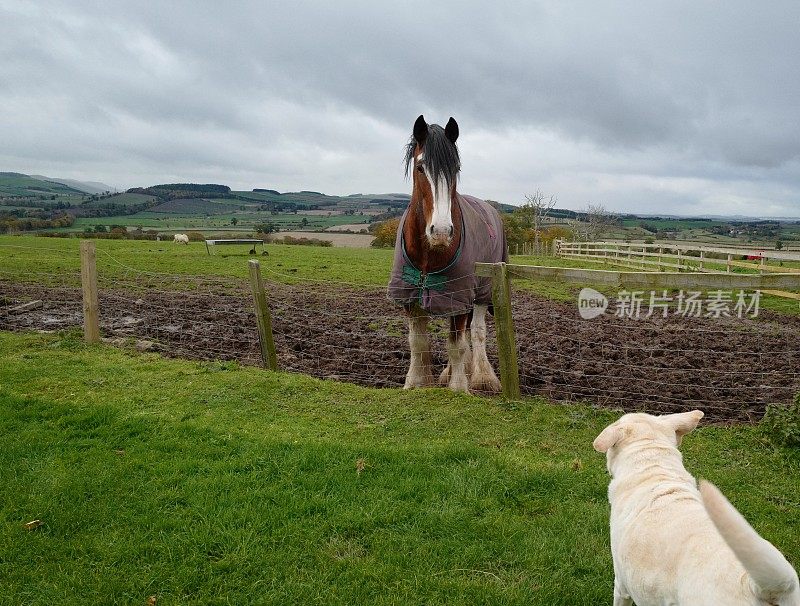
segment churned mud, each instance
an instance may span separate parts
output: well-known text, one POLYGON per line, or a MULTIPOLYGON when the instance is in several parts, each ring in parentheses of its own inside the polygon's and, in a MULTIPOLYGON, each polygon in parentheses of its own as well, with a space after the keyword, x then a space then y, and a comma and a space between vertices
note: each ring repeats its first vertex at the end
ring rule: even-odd
MULTIPOLYGON (((769 402, 788 402, 800 389, 800 318, 763 311, 757 319, 659 318, 628 320, 607 315, 591 320, 580 319, 575 305, 552 301, 524 292, 515 292, 513 305, 522 392, 543 395, 556 400, 587 401, 598 406, 662 412, 702 408, 710 419, 746 421, 760 418, 769 402)), ((401 310, 386 300, 381 289, 363 290, 316 283, 310 286, 270 284, 268 289, 280 369, 376 387, 402 387, 409 357, 405 326, 401 310)), ((100 290, 101 333, 108 341, 160 352, 167 356, 204 360, 236 360, 248 364, 260 364, 260 352, 250 293, 245 286, 218 288, 212 282, 188 291, 120 287, 100 290)), ((0 281, 0 330, 59 330, 83 324, 80 288, 43 286, 0 281), (42 305, 16 312, 21 304, 39 300, 42 305)), ((432 324, 432 344, 436 375, 445 363, 445 323, 439 321, 432 324)), ((497 369, 494 327, 489 320, 489 358, 497 369)))

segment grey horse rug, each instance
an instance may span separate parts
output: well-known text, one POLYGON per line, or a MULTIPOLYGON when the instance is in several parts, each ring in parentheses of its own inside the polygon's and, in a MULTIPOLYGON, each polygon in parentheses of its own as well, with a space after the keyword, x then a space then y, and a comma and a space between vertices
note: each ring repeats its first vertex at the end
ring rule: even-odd
POLYGON ((461 242, 458 252, 449 265, 440 271, 422 274, 407 257, 403 235, 403 227, 408 211, 403 214, 398 228, 393 267, 388 287, 387 298, 405 307, 415 304, 431 316, 452 316, 469 312, 475 303, 491 305, 492 279, 479 277, 474 274, 476 262, 494 263, 508 260, 507 246, 503 224, 498 212, 487 202, 470 196, 457 194, 463 221, 461 242))

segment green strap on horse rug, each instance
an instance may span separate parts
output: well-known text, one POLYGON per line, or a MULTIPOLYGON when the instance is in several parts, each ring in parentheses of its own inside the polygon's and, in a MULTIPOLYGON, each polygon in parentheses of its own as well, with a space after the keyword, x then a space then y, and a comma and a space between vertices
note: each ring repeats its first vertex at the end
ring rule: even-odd
POLYGON ((404 264, 402 271, 402 279, 407 283, 416 286, 420 289, 419 295, 420 301, 422 298, 422 290, 427 289, 435 290, 440 292, 444 290, 447 279, 445 275, 437 273, 430 273, 423 275, 421 271, 408 264, 404 264))

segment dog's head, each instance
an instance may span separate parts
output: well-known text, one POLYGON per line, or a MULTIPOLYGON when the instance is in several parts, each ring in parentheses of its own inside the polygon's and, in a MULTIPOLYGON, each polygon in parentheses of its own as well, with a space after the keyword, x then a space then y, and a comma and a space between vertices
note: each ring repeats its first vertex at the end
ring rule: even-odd
POLYGON ((593 442, 594 449, 601 453, 606 453, 608 469, 613 473, 612 467, 615 459, 624 449, 632 445, 651 446, 674 449, 680 445, 682 437, 696 428, 704 413, 698 409, 684 413, 657 416, 641 413, 626 414, 617 421, 604 429, 593 442))

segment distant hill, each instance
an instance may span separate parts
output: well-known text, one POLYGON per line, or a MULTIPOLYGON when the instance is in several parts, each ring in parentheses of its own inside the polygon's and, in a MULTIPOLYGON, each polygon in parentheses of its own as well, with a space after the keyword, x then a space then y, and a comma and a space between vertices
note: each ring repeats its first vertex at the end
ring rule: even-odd
POLYGON ((51 181, 36 177, 19 173, 11 172, 0 172, 0 197, 32 197, 56 195, 83 195, 83 191, 56 181, 51 181))
MULTIPOLYGON (((162 184, 128 189, 126 193, 151 196, 163 203, 181 200, 181 204, 160 204, 152 208, 153 212, 177 212, 195 214, 223 214, 223 206, 209 206, 208 200, 225 201, 229 204, 245 203, 247 207, 255 205, 265 209, 278 211, 313 210, 331 207, 342 207, 353 208, 371 205, 378 207, 403 208, 408 202, 410 195, 393 193, 385 194, 354 194, 347 196, 328 195, 321 192, 306 190, 282 193, 277 190, 265 188, 255 188, 251 191, 232 190, 226 185, 181 183, 183 184, 162 184)), ((226 208, 224 212, 230 212, 232 208, 226 208)))
POLYGON ((30 177, 40 179, 46 181, 58 183, 65 185, 79 191, 92 194, 107 192, 105 191, 113 192, 118 189, 100 182, 88 181, 80 181, 71 179, 47 177, 42 175, 30 175, 30 177))

